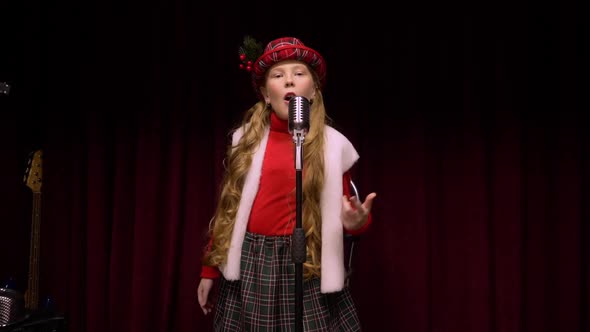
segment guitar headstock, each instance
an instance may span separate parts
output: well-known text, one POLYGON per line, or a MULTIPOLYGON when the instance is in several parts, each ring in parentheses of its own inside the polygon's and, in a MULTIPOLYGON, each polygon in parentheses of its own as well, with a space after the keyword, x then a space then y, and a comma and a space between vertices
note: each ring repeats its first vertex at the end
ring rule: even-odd
POLYGON ((9 94, 10 90, 10 85, 8 83, 4 82, 0 82, 0 95, 4 94, 7 95, 9 94))
POLYGON ((42 150, 37 150, 30 153, 24 177, 24 181, 27 186, 35 193, 40 193, 42 184, 42 150))

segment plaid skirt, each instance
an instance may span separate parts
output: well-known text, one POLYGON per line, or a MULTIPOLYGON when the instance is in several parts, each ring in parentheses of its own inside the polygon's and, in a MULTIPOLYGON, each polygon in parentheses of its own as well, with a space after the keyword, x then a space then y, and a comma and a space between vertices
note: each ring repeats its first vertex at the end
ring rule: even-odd
MULTIPOLYGON (((247 232, 245 237, 241 255, 241 280, 229 281, 220 277, 220 286, 214 319, 214 331, 295 331, 295 266, 291 258, 291 236, 265 236, 247 232)), ((303 328, 305 332, 318 331, 361 331, 360 324, 355 306, 348 288, 339 292, 324 294, 320 293, 320 278, 313 278, 304 282, 303 307, 303 328)))

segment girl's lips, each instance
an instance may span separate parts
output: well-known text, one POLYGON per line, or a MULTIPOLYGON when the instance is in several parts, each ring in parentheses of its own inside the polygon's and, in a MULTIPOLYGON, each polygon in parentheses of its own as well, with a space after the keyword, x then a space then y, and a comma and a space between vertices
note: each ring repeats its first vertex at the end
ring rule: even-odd
POLYGON ((295 96, 295 93, 291 92, 287 93, 284 97, 284 101, 285 100, 288 102, 291 98, 295 96))

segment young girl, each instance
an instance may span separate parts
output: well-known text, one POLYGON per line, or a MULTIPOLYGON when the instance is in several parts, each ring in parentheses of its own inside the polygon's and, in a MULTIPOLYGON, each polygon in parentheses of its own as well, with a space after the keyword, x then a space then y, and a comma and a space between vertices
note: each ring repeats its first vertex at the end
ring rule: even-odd
POLYGON ((291 240, 296 218, 296 174, 293 136, 288 131, 288 100, 294 96, 301 96, 310 101, 310 128, 304 138, 303 149, 302 222, 305 233, 307 260, 304 264, 303 326, 305 331, 359 331, 360 324, 354 303, 345 282, 346 274, 344 263, 343 234, 362 234, 371 223, 370 209, 376 194, 371 192, 362 203, 358 197, 350 195, 350 169, 358 159, 358 154, 347 138, 327 124, 327 117, 321 92, 326 76, 326 66, 323 58, 317 51, 305 46, 298 38, 284 37, 270 42, 251 67, 252 82, 260 100, 246 112, 241 126, 233 132, 232 143, 227 152, 227 169, 223 181, 221 195, 210 229, 210 240, 204 258, 198 293, 199 304, 205 314, 210 313, 215 305, 214 327, 216 331, 292 331, 295 323, 295 265, 291 257, 291 240), (215 280, 219 280, 220 287, 215 300, 212 289, 215 280))

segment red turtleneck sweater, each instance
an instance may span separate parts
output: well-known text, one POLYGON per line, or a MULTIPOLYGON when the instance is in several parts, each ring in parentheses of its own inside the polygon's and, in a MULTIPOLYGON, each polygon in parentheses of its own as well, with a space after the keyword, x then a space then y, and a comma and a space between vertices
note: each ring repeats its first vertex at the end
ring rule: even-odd
MULTIPOLYGON (((285 235, 291 235, 295 226, 296 212, 296 182, 295 159, 293 137, 288 131, 288 121, 279 119, 273 111, 271 117, 270 131, 263 162, 258 192, 252 206, 247 231, 268 236, 285 235)), ((201 276, 205 278, 214 278, 219 277, 219 270, 215 267, 203 266, 201 276)), ((343 194, 350 198, 350 175, 347 171, 343 176, 343 194)), ((365 232, 372 220, 370 213, 367 222, 358 230, 345 230, 346 234, 357 235, 365 232)))

